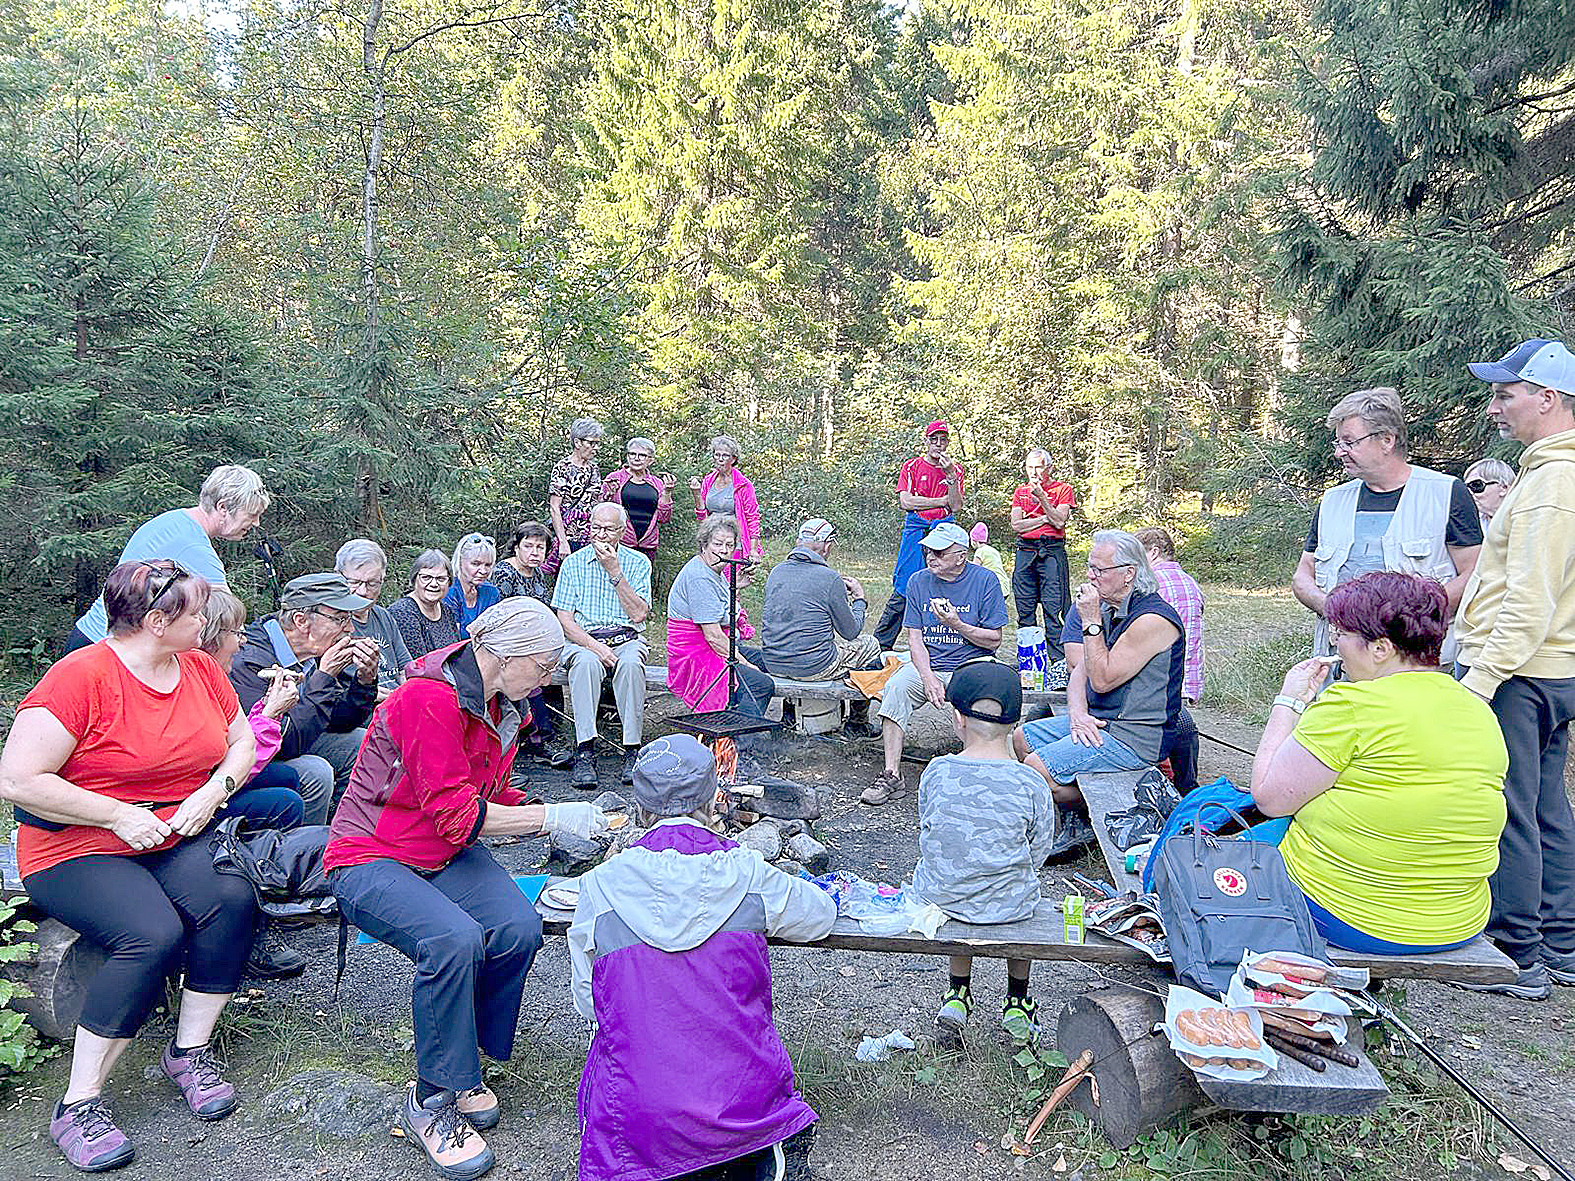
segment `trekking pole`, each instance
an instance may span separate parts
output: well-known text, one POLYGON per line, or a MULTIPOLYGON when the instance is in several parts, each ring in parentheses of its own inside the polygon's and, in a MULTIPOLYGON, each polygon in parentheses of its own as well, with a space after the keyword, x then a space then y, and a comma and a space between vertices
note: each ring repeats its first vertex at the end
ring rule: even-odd
POLYGON ((1459 1086, 1500 1124, 1539 1158, 1563 1181, 1575 1181, 1575 1175, 1560 1164, 1536 1141, 1453 1067, 1389 1007, 1380 1002, 1369 992, 1364 994, 1376 1013, 1416 1046, 1424 1056, 1459 1086))

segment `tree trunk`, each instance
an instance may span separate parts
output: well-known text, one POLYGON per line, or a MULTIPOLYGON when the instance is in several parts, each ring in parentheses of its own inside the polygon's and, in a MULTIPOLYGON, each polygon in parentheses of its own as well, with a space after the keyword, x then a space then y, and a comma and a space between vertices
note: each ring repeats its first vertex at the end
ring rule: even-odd
MULTIPOLYGON (((381 0, 370 0, 363 28, 363 69, 370 89, 371 119, 363 179, 363 233, 361 270, 364 317, 363 360, 367 367, 367 397, 375 407, 383 400, 383 376, 378 279, 379 243, 379 221, 377 179, 380 172, 386 113, 384 65, 378 59, 376 43, 383 10, 381 0)), ((362 521, 371 524, 379 521, 378 481, 369 459, 363 454, 356 459, 358 491, 360 495, 362 521)))

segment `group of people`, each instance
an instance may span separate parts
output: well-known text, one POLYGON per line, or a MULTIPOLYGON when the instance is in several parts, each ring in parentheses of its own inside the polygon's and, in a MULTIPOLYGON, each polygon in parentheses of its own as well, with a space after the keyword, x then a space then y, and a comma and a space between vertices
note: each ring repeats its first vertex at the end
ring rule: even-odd
MULTIPOLYGON (((67 1088, 51 1115, 51 1134, 71 1164, 95 1172, 127 1162, 135 1151, 101 1099, 106 1078, 177 970, 184 974, 174 1032, 159 1065, 198 1119, 222 1119, 237 1103, 209 1042, 243 974, 299 971, 288 950, 263 943, 250 884, 217 872, 203 836, 227 813, 270 827, 326 823, 323 866, 345 916, 413 961, 416 1070, 399 1118, 442 1176, 475 1178, 495 1163, 480 1133, 502 1118, 479 1056, 510 1057, 525 977, 541 944, 541 921, 481 837, 606 831, 609 818, 590 802, 532 803, 514 775, 520 751, 543 753, 541 694, 563 664, 574 731, 571 783, 595 784, 596 707, 609 673, 622 727, 623 768, 645 836, 583 877, 570 942, 575 1007, 596 1027, 581 1086, 581 1178, 780 1175, 781 1143, 813 1122, 773 1023, 765 938, 820 939, 836 918, 830 898, 716 833, 716 761, 702 744, 678 735, 641 746, 656 528, 671 519, 673 477, 650 474, 655 447, 632 439, 626 466, 602 481, 594 459, 601 427, 577 420, 570 454, 553 470, 548 524, 522 523, 504 555, 481 533, 416 558, 406 595, 382 607, 389 559, 375 541, 346 541, 332 569, 288 581, 276 613, 249 623, 212 543, 245 535, 269 504, 260 478, 241 466, 215 469, 192 506, 139 527, 63 656, 21 703, 0 761, 0 795, 16 807, 18 864, 31 900, 108 952, 85 994, 67 1088)), ((1316 652, 1287 673, 1253 763, 1250 798, 1265 815, 1289 818, 1281 848, 1319 928, 1335 946, 1394 954, 1458 947, 1485 930, 1520 965, 1513 996, 1546 996, 1549 981, 1575 985, 1575 827, 1561 780, 1575 695, 1575 360, 1560 343, 1535 340, 1472 370, 1491 386, 1488 416, 1524 449, 1518 474, 1477 464, 1469 485, 1411 464, 1394 391, 1361 390, 1330 412, 1334 449, 1353 478, 1322 498, 1294 587, 1317 618, 1316 652)), ((876 674, 884 768, 862 798, 876 807, 907 790, 899 765, 909 719, 924 705, 947 708, 962 751, 932 759, 921 778, 915 894, 964 922, 1006 923, 1034 912, 1044 859, 1088 837, 1076 776, 1168 761, 1184 789, 1196 760, 1185 708, 1201 691, 1201 597, 1164 530, 1095 532, 1082 585, 1069 587, 1064 535, 1075 498, 1036 448, 1011 507, 1017 548, 1011 585, 1020 627, 1044 625, 1067 677, 1065 714, 1025 720, 1018 669, 996 658, 1008 620, 1004 572, 990 569, 987 539, 960 527, 963 472, 938 421, 897 478, 897 502, 906 514, 890 599, 870 636, 864 586, 831 565, 837 526, 818 516, 800 524, 793 551, 769 572, 758 634, 729 594, 733 571, 748 580, 763 554, 757 504, 731 438, 713 440, 714 472, 691 482, 698 550, 668 592, 669 685, 695 708, 763 709, 779 678, 876 674), (908 660, 882 664, 905 631, 908 660)), ((1016 1038, 1037 1032, 1027 961, 1010 961, 1001 1024, 1016 1038)), ((969 959, 954 956, 936 1021, 960 1028, 974 1007, 969 959)))

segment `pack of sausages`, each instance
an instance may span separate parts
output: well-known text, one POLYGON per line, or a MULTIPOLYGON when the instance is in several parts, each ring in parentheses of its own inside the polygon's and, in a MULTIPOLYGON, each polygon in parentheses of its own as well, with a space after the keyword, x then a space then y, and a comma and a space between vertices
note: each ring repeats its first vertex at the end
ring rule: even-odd
POLYGON ((1252 1081, 1262 1077, 1279 1066, 1279 1056, 1265 1039, 1262 1019, 1255 1010, 1235 1007, 1180 985, 1171 985, 1167 996, 1163 1028, 1171 1047, 1194 1072, 1205 1077, 1234 1081, 1252 1081))
POLYGON ((1227 988, 1226 1001, 1233 1006, 1253 1010, 1270 1030, 1299 1037, 1344 1043, 1348 1035, 1348 1018, 1353 1013, 1350 992, 1368 987, 1370 973, 1364 968, 1338 967, 1305 955, 1289 952, 1257 952, 1248 950, 1227 988))

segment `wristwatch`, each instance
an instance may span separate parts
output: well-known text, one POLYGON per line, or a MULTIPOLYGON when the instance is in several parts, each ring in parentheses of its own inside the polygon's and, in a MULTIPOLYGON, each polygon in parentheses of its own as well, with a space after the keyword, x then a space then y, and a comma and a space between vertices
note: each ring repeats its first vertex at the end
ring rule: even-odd
POLYGON ((1303 713, 1306 707, 1307 703, 1301 699, 1284 694, 1278 694, 1273 701, 1273 705, 1289 707, 1293 712, 1299 715, 1303 713))
POLYGON ((615 576, 610 578, 610 585, 615 589, 619 586, 622 581, 622 576, 615 576))
POLYGON ((1094 622, 1084 626, 1081 633, 1086 637, 1102 635, 1103 629, 1103 625, 1099 622, 1094 622))
POLYGON ((230 799, 235 794, 238 789, 238 785, 236 781, 232 776, 226 775, 224 781, 225 795, 224 797, 226 801, 230 799))

